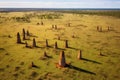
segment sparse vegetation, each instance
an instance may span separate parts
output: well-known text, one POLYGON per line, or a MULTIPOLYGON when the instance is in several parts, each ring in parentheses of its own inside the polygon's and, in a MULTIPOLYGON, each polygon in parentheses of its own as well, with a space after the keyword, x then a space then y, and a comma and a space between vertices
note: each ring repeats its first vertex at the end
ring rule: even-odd
POLYGON ((75 10, 71 11, 73 10, 69 10, 67 11, 63 11, 61 12, 67 13, 80 14, 80 15, 82 14, 85 15, 83 14, 92 15, 107 16, 111 16, 115 17, 120 18, 120 10, 75 10))
POLYGON ((119 74, 120 74, 119 62, 120 60, 120 49, 119 51, 120 45, 120 41, 119 43, 120 35, 119 37, 120 32, 120 28, 119 24, 120 22, 119 15, 119 11, 104 11, 106 10, 100 11, 66 11, 62 10, 64 11, 41 11, 19 12, 1 12, 0 15, 0 71, 0 80, 56 80, 119 80, 120 78, 119 74), (35 24, 39 23, 39 25, 35 24), (21 44, 16 44, 19 43, 21 44))

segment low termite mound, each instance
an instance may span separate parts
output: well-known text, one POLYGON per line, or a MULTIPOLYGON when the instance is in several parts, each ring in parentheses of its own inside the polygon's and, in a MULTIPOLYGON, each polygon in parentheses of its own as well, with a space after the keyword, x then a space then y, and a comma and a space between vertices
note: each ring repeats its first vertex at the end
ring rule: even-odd
POLYGON ((99 31, 99 26, 97 26, 97 31, 99 31))
POLYGON ((30 68, 40 68, 32 62, 31 63, 29 67, 30 68))
POLYGON ((105 56, 100 49, 99 55, 101 56, 105 56))
POLYGON ((70 27, 71 25, 71 23, 68 23, 67 26, 70 27))
POLYGON ((110 26, 108 26, 107 29, 109 31, 113 31, 114 29, 110 26))
POLYGON ((102 27, 98 26, 97 25, 97 30, 98 32, 102 32, 102 27))
POLYGON ((10 35, 8 35, 8 38, 12 38, 12 36, 10 35))
POLYGON ((29 49, 35 48, 31 45, 28 45, 27 41, 25 41, 25 47, 27 48, 31 48, 29 49))
POLYGON ((52 25, 52 29, 57 30, 58 29, 57 25, 52 25))
POLYGON ((46 50, 43 55, 43 57, 47 57, 48 56, 46 52, 46 50))
POLYGON ((47 55, 46 51, 44 51, 43 56, 40 57, 40 60, 45 60, 49 58, 53 58, 52 57, 47 55))

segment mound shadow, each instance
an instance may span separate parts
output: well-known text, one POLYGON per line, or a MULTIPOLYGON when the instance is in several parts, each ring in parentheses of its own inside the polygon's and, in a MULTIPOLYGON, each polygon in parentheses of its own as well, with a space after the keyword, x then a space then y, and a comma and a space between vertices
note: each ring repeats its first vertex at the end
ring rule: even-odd
POLYGON ((79 50, 79 49, 72 47, 67 47, 70 49, 79 50))
POLYGON ((53 48, 53 47, 49 45, 45 48, 53 48))
POLYGON ((48 55, 45 57, 50 58, 54 58, 52 56, 48 56, 48 55))
POLYGON ((72 65, 67 65, 68 68, 73 69, 77 71, 83 72, 89 74, 96 75, 96 73, 83 69, 72 65))
POLYGON ((33 65, 32 63, 31 68, 35 68, 40 69, 40 67, 34 64, 33 65))
POLYGON ((40 67, 36 65, 35 65, 32 67, 39 69, 40 69, 40 67))
POLYGON ((42 48, 43 49, 45 47, 35 46, 35 48, 42 48))
POLYGON ((56 48, 59 50, 64 50, 66 49, 60 48, 56 48))
POLYGON ((101 64, 102 64, 102 63, 92 60, 84 58, 81 58, 81 60, 82 60, 94 63, 101 64))
POLYGON ((20 42, 22 43, 16 43, 19 44, 25 44, 25 42, 20 42))

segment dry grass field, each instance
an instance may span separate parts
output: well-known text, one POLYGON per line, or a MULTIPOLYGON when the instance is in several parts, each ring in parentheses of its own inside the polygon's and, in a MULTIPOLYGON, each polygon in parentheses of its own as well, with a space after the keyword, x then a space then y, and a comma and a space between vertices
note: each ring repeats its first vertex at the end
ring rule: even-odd
POLYGON ((42 11, 30 11, 28 12, 1 12, 0 15, 0 80, 119 80, 120 78, 120 23, 120 18, 109 16, 92 15, 86 14, 80 14, 64 13, 60 12, 42 11), (59 55, 61 51, 64 51, 65 53, 66 62, 71 66, 67 67, 61 68, 56 68, 56 63, 58 63, 59 59, 59 55), (28 29, 30 36, 27 36, 27 40, 23 40, 23 28, 25 29, 25 33, 28 29), (19 31, 22 43, 23 44, 17 44, 17 34, 19 31), (80 49, 82 52, 82 59, 77 59, 77 56, 80 49), (35 38, 37 47, 33 48, 32 47, 33 38, 35 38), (68 40, 68 48, 65 48, 65 40, 68 40), (43 54, 44 55, 45 50, 47 52, 46 53, 49 57, 44 58, 43 54), (55 42, 57 42, 58 47, 56 50, 54 47, 55 42), (31 67, 31 66, 32 61, 36 66, 37 67, 31 67), (46 40, 47 38, 48 42, 49 47, 46 47, 46 40), (25 47, 25 42, 27 41, 29 47, 25 47), (97 28, 98 27, 102 28, 102 30, 98 31, 97 28), (58 27, 54 27, 55 24, 58 27), (109 26, 109 31, 108 29, 109 26))

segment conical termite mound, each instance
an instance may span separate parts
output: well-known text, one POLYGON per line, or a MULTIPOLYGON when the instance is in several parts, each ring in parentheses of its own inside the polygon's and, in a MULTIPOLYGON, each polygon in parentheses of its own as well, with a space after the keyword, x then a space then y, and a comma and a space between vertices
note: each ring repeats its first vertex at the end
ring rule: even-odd
POLYGON ((82 50, 79 50, 77 58, 80 60, 81 58, 82 60, 82 50))
POLYGON ((55 30, 57 30, 57 25, 55 25, 55 30))
POLYGON ((99 26, 97 26, 97 31, 99 31, 99 26))
POLYGON ((25 30, 23 27, 23 40, 25 40, 26 39, 25 30))
POLYGON ((56 49, 58 49, 58 46, 56 41, 54 47, 56 49))
POLYGON ((26 34, 28 35, 26 36, 30 36, 29 30, 28 29, 26 34))
POLYGON ((112 30, 110 29, 112 28, 108 26, 108 31, 112 30))
POLYGON ((71 23, 68 23, 67 26, 70 27, 71 25, 71 23))
POLYGON ((47 38, 46 41, 46 47, 49 47, 47 38))
POLYGON ((48 56, 46 52, 46 50, 43 55, 43 57, 47 57, 48 56))
POLYGON ((33 47, 38 47, 36 45, 36 41, 34 37, 33 39, 33 47))
POLYGON ((52 29, 54 29, 54 25, 52 25, 52 29))
POLYGON ((99 32, 102 32, 103 30, 101 26, 99 29, 99 32))
POLYGON ((21 40, 19 32, 17 34, 17 43, 21 43, 21 40))
POLYGON ((23 36, 25 33, 25 29, 23 27, 23 36))
POLYGON ((101 50, 100 49, 100 51, 99 55, 101 56, 106 56, 104 55, 103 54, 101 50))
POLYGON ((41 25, 44 25, 43 21, 41 21, 41 25))
POLYGON ((31 66, 32 67, 36 66, 35 65, 32 61, 31 66))
POLYGON ((58 38, 59 41, 61 39, 59 35, 58 38))
POLYGON ((70 47, 68 45, 68 40, 65 40, 65 48, 66 48, 70 47))
POLYGON ((64 52, 63 50, 60 54, 60 56, 59 63, 58 63, 60 67, 66 67, 66 61, 64 52))

